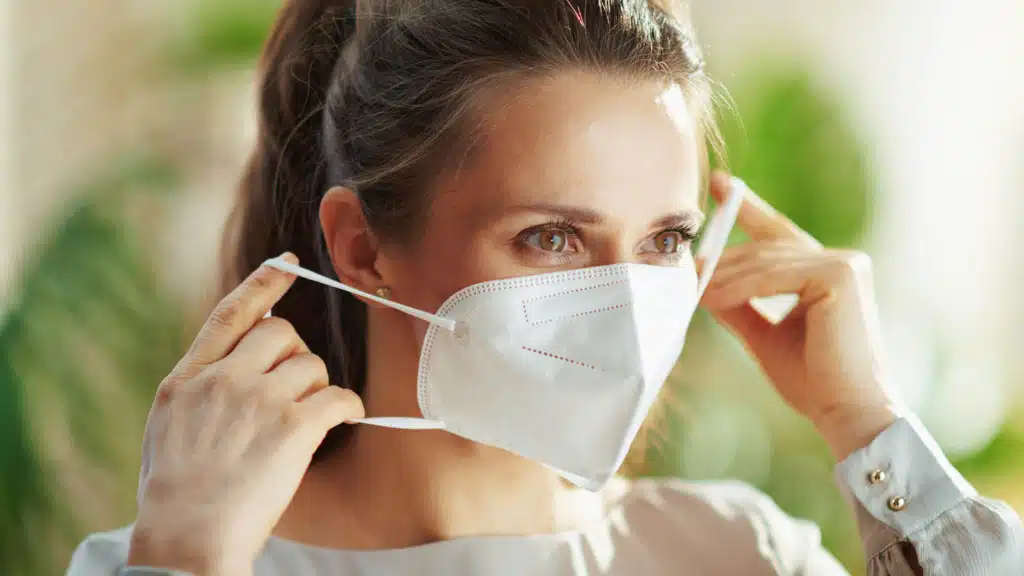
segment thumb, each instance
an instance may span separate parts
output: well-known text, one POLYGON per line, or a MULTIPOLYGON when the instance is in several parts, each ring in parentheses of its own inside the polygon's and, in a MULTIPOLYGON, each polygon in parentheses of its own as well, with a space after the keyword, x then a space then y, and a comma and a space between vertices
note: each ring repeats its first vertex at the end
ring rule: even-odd
POLYGON ((770 340, 770 331, 777 326, 768 321, 755 309, 748 302, 739 307, 728 309, 710 309, 711 314, 714 318, 736 336, 756 355, 766 342, 770 340))

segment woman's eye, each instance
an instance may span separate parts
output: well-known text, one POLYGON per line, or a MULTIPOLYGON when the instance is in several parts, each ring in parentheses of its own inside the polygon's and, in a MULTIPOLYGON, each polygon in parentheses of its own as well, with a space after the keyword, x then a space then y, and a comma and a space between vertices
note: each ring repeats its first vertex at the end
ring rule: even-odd
POLYGON ((674 254, 681 251, 687 240, 680 231, 668 230, 659 233, 653 238, 654 246, 654 250, 661 254, 674 254))
POLYGON ((569 233, 564 230, 552 228, 542 230, 532 233, 526 238, 526 242, 544 251, 558 253, 565 252, 569 246, 569 233))

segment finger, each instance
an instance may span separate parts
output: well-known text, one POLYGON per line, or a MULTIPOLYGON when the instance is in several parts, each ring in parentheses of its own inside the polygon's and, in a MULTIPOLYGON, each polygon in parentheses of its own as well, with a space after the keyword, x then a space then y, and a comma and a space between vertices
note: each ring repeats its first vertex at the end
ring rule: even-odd
POLYGON ((754 344, 764 341, 775 325, 768 321, 754 308, 750 304, 746 303, 738 307, 728 309, 712 310, 712 316, 745 343, 754 344))
POLYGON ((301 419, 304 430, 313 438, 322 438, 332 428, 344 422, 365 417, 364 405, 358 395, 350 390, 335 386, 327 386, 294 405, 297 415, 301 419))
POLYGON ((816 288, 820 283, 814 272, 821 266, 818 262, 808 262, 790 263, 783 266, 768 262, 756 262, 745 268, 742 274, 737 274, 735 278, 727 282, 721 282, 713 287, 709 287, 703 298, 702 303, 705 307, 712 310, 737 308, 746 304, 753 299, 773 296, 786 293, 798 294, 802 303, 819 299, 828 292, 816 288))
POLYGON ((321 358, 311 353, 300 353, 289 358, 268 373, 262 384, 267 387, 267 394, 273 397, 295 401, 301 401, 328 386, 329 382, 327 367, 321 358))
POLYGON ((819 261, 828 257, 826 252, 809 252, 805 246, 797 245, 790 241, 775 241, 771 242, 752 242, 728 249, 723 255, 718 270, 709 285, 709 289, 718 288, 762 267, 778 268, 794 264, 819 261))
POLYGON ((720 257, 719 265, 724 267, 748 260, 755 260, 767 258, 785 258, 800 259, 808 257, 819 257, 822 252, 815 250, 809 250, 807 246, 790 240, 773 240, 758 242, 754 241, 727 248, 720 257))
POLYGON ((744 197, 737 219, 738 226, 752 238, 756 240, 793 240, 811 247, 820 248, 821 244, 786 217, 776 210, 739 179, 731 178, 723 173, 717 173, 712 177, 711 190, 717 202, 723 202, 735 185, 742 186, 744 197))
MULTIPOLYGON (((266 266, 261 266, 251 274, 234 290, 219 303, 201 329, 189 352, 190 362, 200 365, 208 365, 221 359, 228 354, 256 322, 260 320, 287 291, 295 280, 294 275, 266 266)), ((299 262, 294 255, 285 253, 281 258, 293 264, 299 262)))
POLYGON ((727 199, 732 187, 732 176, 724 171, 716 171, 712 174, 709 185, 711 194, 716 203, 723 204, 727 199))
POLYGON ((758 259, 750 259, 741 261, 722 268, 716 275, 714 279, 708 286, 707 292, 720 292, 723 288, 728 287, 754 274, 769 274, 781 271, 795 265, 802 265, 804 262, 778 257, 766 257, 758 259))
POLYGON ((271 371, 279 364, 292 356, 309 352, 308 347, 298 334, 292 324, 283 318, 269 317, 258 321, 252 329, 244 335, 239 343, 228 355, 225 360, 240 365, 253 372, 264 373, 271 371))

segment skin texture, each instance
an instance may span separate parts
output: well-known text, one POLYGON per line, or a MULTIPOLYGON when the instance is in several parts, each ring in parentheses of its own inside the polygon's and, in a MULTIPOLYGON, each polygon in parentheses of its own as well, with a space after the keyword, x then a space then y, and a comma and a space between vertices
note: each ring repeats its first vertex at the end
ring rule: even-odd
MULTIPOLYGON (((622 485, 614 484, 602 495, 567 488, 550 470, 514 455, 438 431, 400 431, 360 425, 346 448, 306 472, 312 451, 332 424, 362 416, 420 416, 414 393, 423 322, 370 302, 367 391, 363 399, 324 386, 322 368, 307 358, 285 378, 281 373, 305 348, 285 322, 258 320, 291 281, 285 273, 260 269, 229 302, 252 301, 245 314, 216 313, 176 372, 161 387, 147 430, 145 482, 130 563, 191 569, 201 574, 244 573, 270 534, 318 546, 358 549, 397 548, 463 536, 531 534, 574 529, 599 518, 622 485), (306 404, 319 411, 309 421, 295 417, 306 404), (236 404, 245 407, 242 419, 227 417, 236 404)), ((339 280, 370 292, 387 286, 393 300, 431 312, 456 290, 481 281, 621 262, 673 266, 691 259, 688 238, 701 223, 701 154, 696 127, 678 87, 634 82, 588 73, 563 73, 531 80, 482 100, 480 142, 457 170, 439 175, 431 192, 434 200, 422 236, 410 246, 383 242, 366 225, 358 200, 350 190, 332 189, 321 204, 321 221, 339 280)), ((887 394, 867 259, 860 254, 826 250, 755 196, 749 196, 738 219, 754 241, 726 252, 702 303, 752 351, 782 396, 816 425, 839 458, 864 445, 896 418, 887 394), (802 304, 778 327, 765 322, 747 303, 752 297, 796 292, 802 304)), ((728 178, 716 174, 711 193, 720 200, 728 191, 728 178)))

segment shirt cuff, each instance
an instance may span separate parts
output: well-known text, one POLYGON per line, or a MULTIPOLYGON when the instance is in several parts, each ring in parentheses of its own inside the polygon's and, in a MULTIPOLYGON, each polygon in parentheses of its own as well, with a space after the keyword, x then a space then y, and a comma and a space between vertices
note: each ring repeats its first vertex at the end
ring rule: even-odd
POLYGON ((845 487, 871 517, 892 529, 898 539, 905 539, 966 498, 976 496, 977 492, 956 470, 916 416, 908 414, 895 422, 878 435, 869 445, 853 453, 837 465, 835 473, 838 483, 845 487))

